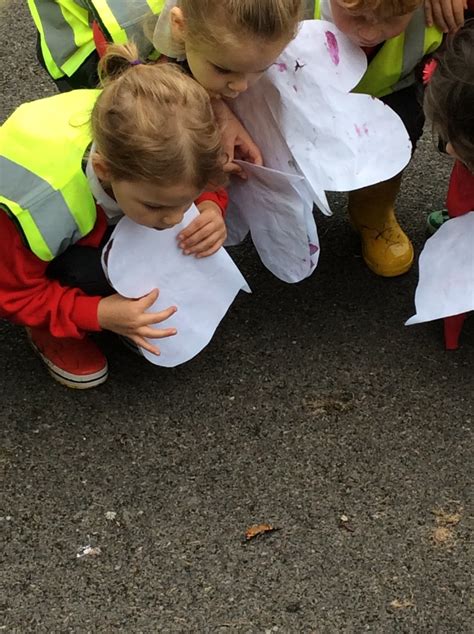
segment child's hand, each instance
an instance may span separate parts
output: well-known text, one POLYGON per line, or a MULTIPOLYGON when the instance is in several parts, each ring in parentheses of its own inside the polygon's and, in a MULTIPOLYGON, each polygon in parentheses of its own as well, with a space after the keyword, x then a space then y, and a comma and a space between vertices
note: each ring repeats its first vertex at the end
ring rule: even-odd
POLYGON ((200 212, 199 217, 195 218, 178 236, 179 246, 183 251, 186 256, 192 254, 199 258, 210 256, 214 253, 224 244, 227 234, 225 223, 222 216, 222 212, 219 206, 215 203, 211 201, 203 201, 197 205, 200 212))
POLYGON ((425 0, 425 13, 428 26, 436 25, 445 33, 457 31, 464 23, 464 10, 467 9, 467 0, 425 0))
POLYGON ((213 100, 213 108, 218 122, 222 132, 222 142, 224 150, 228 157, 228 161, 224 167, 225 172, 236 174, 245 179, 246 176, 242 168, 234 162, 234 159, 244 160, 257 165, 263 165, 263 159, 260 150, 237 117, 233 113, 225 102, 221 100, 213 100))
POLYGON ((101 299, 98 306, 98 322, 102 329, 109 330, 132 340, 135 344, 156 355, 160 354, 159 348, 149 343, 145 338, 156 339, 172 336, 177 333, 175 328, 154 329, 151 325, 163 322, 176 312, 177 308, 173 306, 157 313, 151 313, 145 312, 151 307, 158 297, 160 291, 156 289, 139 299, 130 299, 117 294, 101 299))

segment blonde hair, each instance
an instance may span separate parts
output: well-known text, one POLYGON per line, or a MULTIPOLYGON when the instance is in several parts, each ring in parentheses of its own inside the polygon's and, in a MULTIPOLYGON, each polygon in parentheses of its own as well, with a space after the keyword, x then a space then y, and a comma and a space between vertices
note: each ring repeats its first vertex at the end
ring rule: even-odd
POLYGON ((387 19, 402 16, 410 13, 416 10, 423 2, 423 0, 340 0, 339 3, 343 8, 351 12, 365 14, 371 14, 380 19, 387 19))
POLYGON ((226 34, 234 36, 249 35, 257 37, 270 41, 285 39, 289 41, 295 37, 299 22, 303 18, 304 8, 304 0, 179 0, 177 4, 182 11, 186 21, 187 32, 191 41, 218 44, 222 42, 221 34, 224 29, 226 34))
POLYGON ((225 159, 221 145, 221 134, 215 119, 208 94, 199 84, 173 64, 142 63, 138 58, 137 48, 132 42, 125 45, 110 45, 99 64, 99 76, 103 90, 96 103, 92 113, 92 131, 97 150, 106 162, 112 177, 118 180, 142 180, 169 185, 186 182, 201 190, 211 181, 215 187, 224 184, 226 179, 222 169, 225 159))

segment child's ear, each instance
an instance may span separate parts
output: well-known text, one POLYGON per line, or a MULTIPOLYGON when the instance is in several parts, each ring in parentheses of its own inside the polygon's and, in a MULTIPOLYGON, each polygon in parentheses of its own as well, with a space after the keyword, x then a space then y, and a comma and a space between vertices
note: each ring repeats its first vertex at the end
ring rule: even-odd
POLYGON ((111 179, 110 176, 110 171, 108 166, 103 157, 99 153, 95 152, 91 155, 92 165, 95 173, 99 180, 105 183, 109 183, 111 179))
POLYGON ((170 14, 170 26, 172 38, 177 42, 181 44, 185 42, 186 21, 184 15, 182 11, 179 7, 172 7, 170 14))

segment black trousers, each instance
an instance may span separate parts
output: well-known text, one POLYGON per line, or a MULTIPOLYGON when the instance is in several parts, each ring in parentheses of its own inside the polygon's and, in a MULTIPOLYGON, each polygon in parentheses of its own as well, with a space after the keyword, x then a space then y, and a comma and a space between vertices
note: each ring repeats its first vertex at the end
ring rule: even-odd
POLYGON ((414 151, 417 143, 423 132, 423 127, 425 122, 425 118, 422 105, 422 89, 415 84, 406 88, 382 97, 381 100, 398 114, 405 126, 409 135, 414 151))
POLYGON ((78 288, 89 295, 108 296, 116 292, 110 285, 103 270, 101 260, 103 250, 114 228, 109 226, 99 248, 87 246, 74 245, 70 247, 62 254, 57 257, 48 265, 46 273, 49 278, 59 281, 64 286, 78 288))

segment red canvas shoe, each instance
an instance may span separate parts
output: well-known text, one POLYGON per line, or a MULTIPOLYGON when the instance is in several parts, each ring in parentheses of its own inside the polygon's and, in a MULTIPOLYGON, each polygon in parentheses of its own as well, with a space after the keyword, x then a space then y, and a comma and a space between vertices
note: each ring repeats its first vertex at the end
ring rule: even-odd
POLYGON ((52 377, 60 383, 68 387, 78 389, 87 389, 95 387, 105 382, 108 376, 108 366, 106 358, 96 344, 89 339, 57 338, 52 336, 48 330, 36 328, 27 328, 27 333, 31 344, 34 350, 43 361, 52 377))

